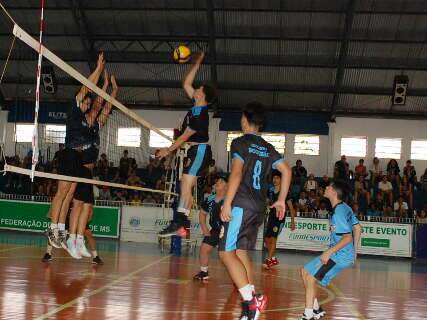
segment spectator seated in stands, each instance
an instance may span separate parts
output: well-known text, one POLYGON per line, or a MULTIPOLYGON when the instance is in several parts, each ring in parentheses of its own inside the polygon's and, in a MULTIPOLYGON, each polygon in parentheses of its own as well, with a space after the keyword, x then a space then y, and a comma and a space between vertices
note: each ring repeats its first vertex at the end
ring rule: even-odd
POLYGON ((307 181, 305 182, 304 189, 307 193, 310 193, 311 191, 315 191, 315 193, 317 193, 318 187, 318 183, 315 179, 314 174, 310 174, 307 181))
POLYGON ((158 190, 166 190, 166 175, 164 174, 162 174, 161 178, 156 183, 155 189, 158 190))
POLYGON ((406 176, 411 184, 414 184, 416 181, 417 180, 415 167, 412 164, 411 160, 407 160, 406 162, 406 166, 404 168, 403 175, 406 176))
POLYGON ((397 217, 403 218, 407 218, 408 216, 408 210, 409 210, 407 202, 405 202, 403 197, 401 195, 396 202, 394 204, 394 212, 397 217))
POLYGON ((364 218, 364 214, 360 209, 359 205, 356 203, 355 202, 352 206, 352 210, 355 216, 360 220, 362 220, 364 218))
POLYGON ((387 165, 387 173, 391 182, 393 184, 398 186, 400 183, 400 170, 397 162, 395 159, 391 159, 387 165))
POLYGON ((387 176, 383 176, 381 181, 379 182, 378 187, 379 190, 383 196, 386 200, 388 205, 391 206, 393 203, 393 187, 387 176))
POLYGON ((45 187, 43 183, 42 183, 38 185, 37 186, 37 190, 35 194, 36 196, 40 196, 40 197, 48 195, 47 194, 45 190, 45 187))
POLYGON ((306 193, 303 191, 301 191, 297 203, 297 207, 298 211, 303 212, 308 212, 308 199, 306 197, 306 193))
POLYGON ((370 199, 371 195, 368 188, 367 181, 365 181, 364 175, 360 175, 355 182, 354 189, 354 199, 356 203, 359 203, 359 196, 364 198, 366 200, 366 204, 365 209, 370 203, 370 199))
POLYGON ((126 202, 127 200, 127 191, 122 189, 119 189, 114 192, 113 200, 116 201, 121 201, 126 202))
POLYGON ((337 179, 345 181, 348 181, 350 177, 349 176, 349 165, 346 159, 346 155, 342 155, 340 160, 335 163, 334 170, 334 178, 337 179))
POLYGON ((102 186, 99 190, 99 195, 98 199, 101 200, 112 200, 112 196, 110 190, 111 189, 107 186, 102 186))
POLYGON ((320 218, 328 218, 329 212, 327 208, 327 206, 326 202, 322 201, 320 201, 319 204, 319 208, 317 212, 320 218))
POLYGON ((323 176, 319 183, 319 187, 323 189, 323 191, 325 190, 328 185, 329 187, 330 181, 330 180, 328 176, 327 175, 323 175, 323 176))
POLYGON ((392 210, 391 206, 388 205, 386 201, 384 201, 384 195, 380 192, 378 192, 376 196, 375 203, 375 207, 377 211, 383 212, 383 216, 390 216, 392 212, 392 210))
POLYGON ((420 224, 427 224, 427 206, 425 207, 417 213, 416 222, 420 224))
POLYGON ((307 177, 307 171, 302 165, 302 161, 297 159, 296 164, 293 168, 292 166, 292 178, 293 184, 300 186, 304 183, 307 177))
POLYGON ((142 202, 145 205, 155 205, 156 203, 156 201, 151 193, 146 193, 144 196, 144 198, 142 202))
POLYGON ((139 176, 136 175, 136 171, 131 169, 130 174, 126 182, 127 185, 131 186, 135 186, 139 187, 142 186, 142 182, 139 176))
POLYGON ((123 152, 123 156, 120 160, 119 165, 119 175, 121 183, 125 183, 126 179, 127 180, 131 163, 131 159, 128 156, 128 150, 124 150, 123 152))
POLYGON ((131 205, 138 206, 142 204, 141 198, 139 194, 139 192, 135 191, 131 191, 130 201, 131 205))
POLYGON ((405 200, 408 204, 410 209, 413 209, 413 186, 411 182, 410 184, 408 177, 405 175, 404 175, 401 180, 400 187, 400 195, 404 197, 405 200))
POLYGON ((367 169, 365 165, 364 164, 364 159, 360 159, 359 162, 359 163, 355 168, 355 176, 356 180, 361 176, 365 179, 368 175, 367 169))
POLYGON ((381 217, 382 215, 382 211, 378 210, 377 210, 375 202, 371 202, 369 206, 369 207, 366 212, 366 216, 371 217, 381 217))
POLYGON ((97 172, 100 177, 101 180, 107 180, 108 173, 109 167, 109 163, 107 157, 108 156, 104 153, 102 154, 101 155, 99 161, 98 159, 97 168, 97 172))
POLYGON ((315 190, 313 190, 309 192, 309 195, 307 204, 307 208, 309 212, 315 213, 317 210, 319 206, 319 198, 318 198, 315 190))
POLYGON ((376 156, 373 160, 373 162, 369 169, 371 176, 371 185, 374 186, 375 191, 383 175, 383 169, 380 163, 380 161, 376 156))

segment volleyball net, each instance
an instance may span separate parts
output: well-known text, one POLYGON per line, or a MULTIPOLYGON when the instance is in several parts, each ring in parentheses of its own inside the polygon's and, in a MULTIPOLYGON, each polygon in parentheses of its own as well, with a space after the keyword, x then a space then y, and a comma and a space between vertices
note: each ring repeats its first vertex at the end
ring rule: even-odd
MULTIPOLYGON (((34 132, 32 141, 20 145, 22 157, 32 157, 31 165, 20 165, 6 161, 4 171, 16 174, 51 179, 93 184, 99 186, 145 192, 159 193, 167 195, 176 195, 166 187, 165 177, 160 177, 160 184, 145 184, 143 177, 141 182, 128 185, 126 179, 120 176, 120 169, 128 168, 128 175, 138 175, 138 170, 150 164, 155 167, 159 165, 158 160, 153 159, 152 154, 154 153, 149 144, 150 134, 156 134, 170 144, 173 138, 145 119, 139 114, 129 109, 116 98, 109 94, 107 90, 102 89, 35 39, 16 23, 3 6, 1 6, 13 24, 13 39, 9 53, 9 57, 17 38, 36 52, 42 55, 44 60, 48 60, 54 67, 59 69, 68 76, 78 81, 81 86, 85 86, 91 93, 93 97, 97 97, 113 106, 107 121, 99 133, 100 138, 99 149, 100 159, 110 167, 117 168, 116 172, 107 176, 107 172, 95 172, 99 177, 95 179, 86 179, 78 177, 59 175, 53 170, 37 170, 41 167, 34 164, 34 152, 41 155, 45 161, 54 160, 56 151, 65 140, 65 125, 51 125, 34 122, 33 126, 34 132), (127 165, 123 166, 122 158, 131 160, 126 160, 127 165)), ((8 61, 6 60, 2 74, 2 79, 6 69, 8 61)), ((102 88, 103 77, 101 75, 99 82, 102 88)), ((106 68, 108 71, 108 57, 106 57, 106 68)), ((148 177, 152 179, 152 172, 148 172, 148 177)), ((18 130, 17 124, 15 124, 15 135, 18 130)), ((72 101, 74 97, 70 97, 70 105, 72 101)), ((120 79, 117 80, 120 89, 120 79)))

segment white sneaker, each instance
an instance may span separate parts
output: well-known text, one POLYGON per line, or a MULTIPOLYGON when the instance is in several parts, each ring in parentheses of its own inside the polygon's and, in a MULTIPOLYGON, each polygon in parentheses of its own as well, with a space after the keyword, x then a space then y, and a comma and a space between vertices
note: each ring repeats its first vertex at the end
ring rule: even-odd
POLYGON ((82 257, 77 249, 76 242, 76 241, 69 238, 67 241, 67 251, 70 255, 72 257, 75 259, 81 259, 82 257))
POLYGON ((83 239, 81 242, 77 242, 77 250, 80 255, 80 256, 89 258, 92 257, 88 250, 87 249, 85 245, 85 241, 83 239))

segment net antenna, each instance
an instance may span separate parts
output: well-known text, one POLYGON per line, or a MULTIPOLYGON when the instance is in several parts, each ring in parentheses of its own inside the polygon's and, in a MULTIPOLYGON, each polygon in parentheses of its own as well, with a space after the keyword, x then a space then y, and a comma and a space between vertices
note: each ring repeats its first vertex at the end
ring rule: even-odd
MULTIPOLYGON (((40 35, 39 41, 30 36, 27 32, 18 25, 0 1, 0 8, 2 9, 13 24, 13 36, 19 39, 33 49, 39 54, 39 64, 37 70, 38 81, 36 82, 39 89, 41 72, 40 65, 42 57, 50 61, 56 66, 85 86, 91 91, 101 97, 138 123, 146 128, 155 132, 172 143, 173 139, 142 117, 126 107, 120 102, 101 89, 85 77, 79 72, 52 52, 42 44, 43 14, 44 3, 42 5, 40 35)), ((32 176, 43 177, 53 179, 70 181, 88 183, 119 188, 130 189, 141 191, 150 191, 173 195, 177 195, 172 191, 163 191, 138 187, 133 187, 126 185, 89 179, 85 179, 76 177, 69 177, 56 174, 50 174, 35 170, 35 166, 37 162, 38 150, 34 150, 38 148, 36 144, 38 134, 35 126, 32 142, 33 142, 33 164, 31 170, 27 170, 17 167, 11 165, 5 164, 4 171, 17 173, 32 176)), ((35 124, 38 123, 37 115, 39 110, 36 110, 36 115, 35 124)), ((15 41, 13 39, 12 47, 9 53, 11 52, 15 41)), ((38 93, 35 98, 39 97, 38 93)))
POLYGON ((35 111, 34 124, 32 140, 32 161, 31 172, 30 177, 32 182, 34 181, 34 177, 36 166, 38 162, 39 155, 38 134, 38 121, 40 101, 40 92, 41 70, 41 66, 43 55, 43 48, 42 43, 44 23, 44 9, 45 1, 43 0, 41 1, 40 24, 39 44, 38 49, 38 58, 36 78, 36 86, 35 111))

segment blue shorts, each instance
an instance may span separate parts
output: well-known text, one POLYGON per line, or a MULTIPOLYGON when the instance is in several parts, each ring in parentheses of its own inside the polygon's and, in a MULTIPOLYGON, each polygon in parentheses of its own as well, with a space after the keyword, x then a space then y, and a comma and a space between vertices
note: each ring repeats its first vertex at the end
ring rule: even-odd
POLYGON ((258 229, 262 222, 263 214, 249 209, 237 207, 233 207, 231 212, 232 216, 232 220, 223 224, 219 237, 219 251, 233 251, 238 249, 243 250, 253 250, 255 247, 258 233, 258 229))
POLYGON ((320 259, 320 257, 317 257, 306 264, 305 263, 304 269, 311 275, 318 280, 321 285, 325 287, 325 286, 329 285, 330 281, 335 277, 342 271, 352 265, 352 263, 340 264, 336 263, 334 260, 330 259, 327 264, 323 264, 320 259))

